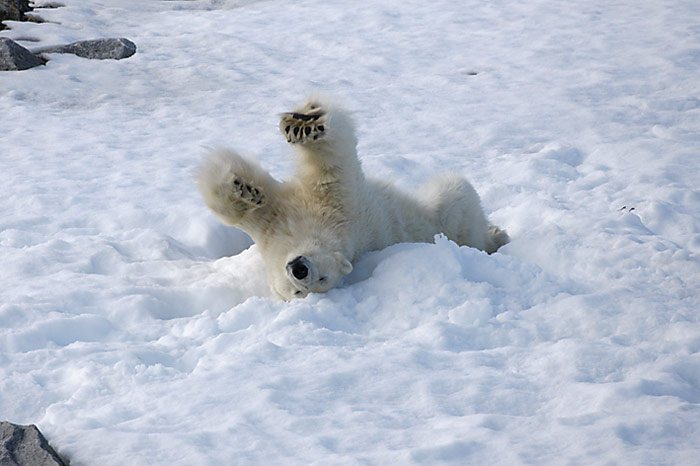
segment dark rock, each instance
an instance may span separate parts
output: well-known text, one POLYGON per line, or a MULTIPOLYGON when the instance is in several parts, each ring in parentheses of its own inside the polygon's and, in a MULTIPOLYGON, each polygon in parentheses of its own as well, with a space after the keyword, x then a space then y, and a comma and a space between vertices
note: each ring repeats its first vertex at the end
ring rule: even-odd
POLYGON ((6 422, 0 422, 0 466, 66 466, 35 425, 25 426, 21 426, 6 422))
POLYGON ((62 46, 39 50, 43 53, 71 53, 84 58, 95 59, 122 59, 132 56, 136 50, 136 45, 128 39, 123 38, 101 39, 81 41, 62 46))
POLYGON ((32 10, 28 0, 0 0, 0 30, 3 29, 2 21, 8 20, 23 21, 26 19, 24 13, 32 10))
POLYGON ((44 63, 30 51, 8 38, 0 38, 0 70, 6 71, 9 70, 25 70, 42 64, 44 63))

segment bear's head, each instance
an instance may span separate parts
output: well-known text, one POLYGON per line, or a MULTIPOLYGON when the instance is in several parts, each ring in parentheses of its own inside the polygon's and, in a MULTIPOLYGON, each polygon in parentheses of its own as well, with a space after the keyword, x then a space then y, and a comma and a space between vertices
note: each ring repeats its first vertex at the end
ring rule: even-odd
POLYGON ((275 267, 283 270, 268 270, 273 290, 283 299, 288 301, 295 298, 303 298, 311 292, 316 293, 324 293, 337 286, 343 277, 352 271, 353 267, 350 261, 342 254, 338 252, 329 253, 316 250, 303 252, 299 251, 290 253, 284 265, 275 267))

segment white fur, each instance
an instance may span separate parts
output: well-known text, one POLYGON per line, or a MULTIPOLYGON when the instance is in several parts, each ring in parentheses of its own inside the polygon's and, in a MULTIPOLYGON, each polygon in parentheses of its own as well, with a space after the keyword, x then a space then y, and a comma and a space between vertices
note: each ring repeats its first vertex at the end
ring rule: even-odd
POLYGON ((203 160, 197 175, 199 188, 207 205, 227 224, 238 227, 249 234, 258 245, 266 265, 269 283, 273 291, 284 300, 305 296, 310 292, 325 292, 336 286, 362 253, 383 248, 399 242, 429 242, 439 232, 456 242, 492 253, 508 241, 507 233, 487 223, 477 193, 465 179, 453 175, 436 177, 413 193, 402 192, 389 184, 364 177, 357 155, 354 126, 348 115, 328 102, 313 97, 304 105, 293 111, 282 115, 280 129, 290 143, 295 146, 299 163, 296 176, 284 182, 277 182, 255 162, 229 150, 216 150, 203 160))

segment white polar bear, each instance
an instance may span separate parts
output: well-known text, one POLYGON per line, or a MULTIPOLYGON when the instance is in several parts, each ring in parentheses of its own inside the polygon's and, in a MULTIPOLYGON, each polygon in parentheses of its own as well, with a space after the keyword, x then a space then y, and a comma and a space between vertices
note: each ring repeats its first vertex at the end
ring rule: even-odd
POLYGON ((197 173, 198 186, 207 205, 224 223, 237 227, 249 234, 260 249, 271 289, 284 300, 306 296, 309 292, 322 293, 334 288, 352 269, 352 265, 364 252, 381 249, 399 242, 430 242, 436 234, 443 233, 454 242, 492 253, 509 241, 506 232, 488 223, 475 190, 465 179, 452 175, 437 177, 411 194, 398 190, 390 184, 365 177, 357 157, 354 126, 348 114, 325 100, 310 98, 306 104, 282 116, 279 126, 288 143, 295 146, 299 163, 295 177, 282 183, 274 179, 255 162, 228 150, 215 151, 205 158, 197 173))

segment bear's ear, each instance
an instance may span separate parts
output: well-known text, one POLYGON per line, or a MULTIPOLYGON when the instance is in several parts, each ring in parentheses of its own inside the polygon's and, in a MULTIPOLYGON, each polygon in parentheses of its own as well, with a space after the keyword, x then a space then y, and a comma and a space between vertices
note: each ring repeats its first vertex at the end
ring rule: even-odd
POLYGON ((333 254, 337 261, 340 267, 340 272, 344 275, 349 274, 353 269, 352 263, 339 252, 336 252, 333 254))

